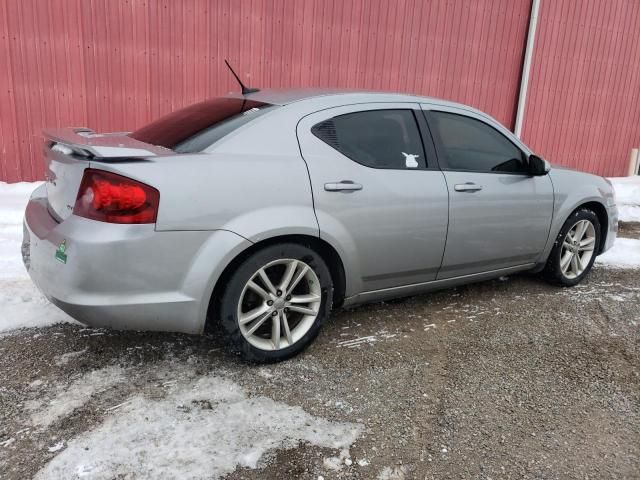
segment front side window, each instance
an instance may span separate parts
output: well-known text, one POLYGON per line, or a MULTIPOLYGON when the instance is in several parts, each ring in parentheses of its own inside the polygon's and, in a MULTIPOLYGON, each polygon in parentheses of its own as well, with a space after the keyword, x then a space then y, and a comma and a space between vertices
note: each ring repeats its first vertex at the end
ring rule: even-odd
POLYGON ((315 125, 311 130, 315 136, 352 160, 363 165, 374 168, 395 169, 423 169, 427 166, 421 138, 413 111, 401 109, 393 110, 375 110, 356 112, 337 116, 315 125))
POLYGON ((433 111, 429 113, 435 136, 439 138, 448 169, 457 170, 486 172, 527 173, 525 157, 522 151, 497 130, 481 121, 462 115, 433 111))
POLYGON ((222 97, 201 102, 173 112, 131 133, 131 137, 149 144, 166 147, 178 153, 193 153, 202 151, 226 135, 259 116, 275 106, 253 100, 222 97))

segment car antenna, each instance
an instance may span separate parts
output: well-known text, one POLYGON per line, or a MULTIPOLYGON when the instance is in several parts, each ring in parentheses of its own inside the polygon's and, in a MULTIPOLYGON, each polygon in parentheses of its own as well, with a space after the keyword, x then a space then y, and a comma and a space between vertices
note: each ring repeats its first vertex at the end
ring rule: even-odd
POLYGON ((241 87, 241 91, 242 95, 246 95, 250 93, 253 93, 261 91, 260 90, 256 88, 246 87, 232 68, 227 60, 225 59, 224 61, 226 65, 229 69, 241 87))

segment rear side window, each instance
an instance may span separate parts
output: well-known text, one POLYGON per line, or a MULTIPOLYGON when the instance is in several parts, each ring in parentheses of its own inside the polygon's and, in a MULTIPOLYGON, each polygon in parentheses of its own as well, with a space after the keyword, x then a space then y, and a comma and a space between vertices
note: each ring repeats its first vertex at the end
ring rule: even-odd
POLYGON ((506 137, 494 128, 478 120, 461 115, 432 111, 430 115, 435 136, 439 138, 448 168, 454 170, 476 171, 485 172, 526 173, 527 171, 524 153, 506 137))
POLYGON ((374 110, 351 113, 334 117, 313 126, 311 132, 318 138, 352 160, 363 165, 374 168, 399 169, 413 169, 426 168, 427 164, 421 138, 414 114, 412 110, 396 109, 398 110, 374 110))
POLYGON ((189 106, 171 113, 131 133, 131 137, 146 143, 165 147, 180 153, 193 153, 202 151, 226 135, 264 113, 275 106, 258 101, 232 98, 216 98, 189 106))

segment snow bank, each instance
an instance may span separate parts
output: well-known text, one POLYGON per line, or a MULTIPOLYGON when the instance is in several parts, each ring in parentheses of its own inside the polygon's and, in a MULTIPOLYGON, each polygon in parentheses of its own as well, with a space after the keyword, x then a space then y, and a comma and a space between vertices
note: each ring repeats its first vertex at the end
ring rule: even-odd
POLYGON ((41 183, 25 183, 7 184, 0 181, 0 279, 11 278, 28 278, 22 263, 20 250, 22 238, 22 220, 25 208, 31 193, 41 183))
POLYGON ((0 308, 2 312, 0 319, 0 333, 25 327, 38 327, 66 321, 73 321, 70 317, 49 303, 31 282, 23 265, 21 256, 22 228, 23 213, 31 192, 40 185, 40 182, 8 184, 0 182, 0 308))
POLYGON ((638 239, 622 238, 618 237, 615 242, 613 247, 608 251, 596 258, 596 263, 616 268, 640 268, 640 240, 638 239))
POLYGON ((72 382, 68 387, 58 389, 54 398, 47 400, 42 398, 28 402, 25 406, 28 411, 32 412, 31 420, 34 425, 41 427, 47 427, 62 418, 66 417, 89 401, 92 396, 113 386, 124 381, 124 370, 120 367, 107 367, 89 372, 72 382))
POLYGON ((63 322, 75 322, 72 318, 50 303, 40 292, 28 277, 26 278, 0 278, 0 334, 22 328, 41 327, 63 322))
POLYGON ((618 207, 620 220, 630 222, 640 222, 640 176, 634 176, 630 177, 608 178, 613 183, 616 195, 616 202, 618 207))
POLYGON ((240 386, 226 379, 214 376, 207 376, 178 385, 163 399, 151 399, 140 396, 133 397, 111 415, 97 428, 69 441, 66 448, 50 461, 36 476, 37 480, 90 478, 95 480, 118 478, 161 479, 215 479, 234 471, 237 466, 257 468, 260 460, 266 452, 274 449, 295 448, 301 441, 322 447, 339 449, 348 448, 362 432, 362 425, 349 423, 336 423, 312 416, 300 408, 287 405, 262 396, 248 397, 240 386))

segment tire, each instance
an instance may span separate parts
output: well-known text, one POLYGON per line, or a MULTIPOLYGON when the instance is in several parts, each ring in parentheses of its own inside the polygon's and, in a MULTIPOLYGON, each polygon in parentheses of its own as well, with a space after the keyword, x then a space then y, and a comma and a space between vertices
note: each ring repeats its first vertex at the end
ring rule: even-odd
POLYGON ((333 284, 329 270, 323 260, 314 250, 298 244, 284 243, 266 247, 252 254, 233 272, 221 297, 219 310, 222 327, 231 347, 246 360, 263 363, 282 361, 302 352, 317 336, 324 321, 329 315, 332 306, 333 284))
POLYGON ((544 275, 550 282, 563 286, 573 286, 581 282, 591 269, 600 247, 601 239, 601 231, 599 219, 593 211, 586 209, 579 209, 570 215, 559 232, 547 261, 544 271, 544 275), (575 238, 582 232, 582 238, 575 238), (583 225, 585 230, 580 230, 583 225), (567 257, 569 260, 567 265, 567 257))

